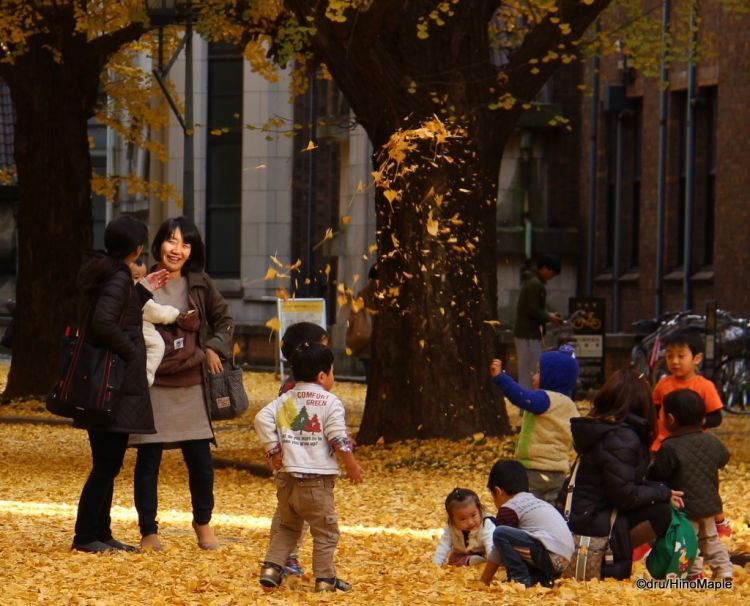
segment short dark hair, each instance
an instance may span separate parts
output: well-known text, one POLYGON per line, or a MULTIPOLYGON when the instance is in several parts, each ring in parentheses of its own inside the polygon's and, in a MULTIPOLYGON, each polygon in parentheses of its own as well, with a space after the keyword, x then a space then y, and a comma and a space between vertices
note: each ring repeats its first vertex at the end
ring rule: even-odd
POLYGON ((285 360, 289 361, 297 348, 304 343, 319 343, 328 336, 327 330, 317 324, 310 322, 297 322, 287 327, 281 341, 281 352, 285 360))
POLYGON ((191 251, 190 256, 183 266, 181 273, 185 275, 190 272, 203 272, 205 265, 205 247, 199 231, 192 220, 184 216, 180 216, 166 219, 160 226, 152 242, 151 251, 154 260, 157 262, 161 261, 161 248, 163 243, 169 238, 179 229, 182 235, 183 241, 191 246, 191 251))
POLYGON ((511 495, 528 491, 529 487, 528 475, 525 467, 519 461, 510 459, 498 460, 493 466, 489 475, 487 487, 491 492, 496 486, 511 495))
POLYGON ((319 373, 322 372, 327 374, 332 370, 334 358, 331 349, 319 342, 313 343, 304 343, 297 347, 292 355, 291 360, 292 372, 295 380, 303 382, 315 382, 319 373))
POLYGON ((646 420, 650 430, 650 438, 655 437, 656 419, 652 398, 651 388, 647 380, 641 375, 632 370, 618 370, 611 375, 594 398, 592 408, 588 416, 622 423, 630 414, 634 414, 646 420))
POLYGON ((83 265, 78 277, 78 283, 83 295, 82 306, 79 310, 83 319, 86 312, 85 307, 90 304, 97 295, 99 287, 123 266, 124 259, 137 250, 139 246, 146 246, 148 239, 148 228, 144 223, 126 215, 122 215, 109 222, 105 228, 104 236, 105 254, 94 252, 85 256, 83 265))
POLYGON ((450 492, 445 501, 445 507, 450 523, 451 519, 451 511, 454 506, 463 504, 468 501, 473 501, 478 509, 481 517, 483 514, 483 508, 478 495, 473 490, 456 487, 450 492))
POLYGON ((670 345, 675 346, 685 346, 689 348, 693 356, 700 354, 704 352, 704 345, 703 340, 700 334, 697 330, 678 330, 666 335, 662 340, 662 344, 666 347, 670 345))
POLYGON ((705 403, 697 392, 687 389, 680 389, 671 392, 664 397, 663 404, 664 415, 671 414, 677 422, 679 426, 698 427, 702 427, 705 416, 705 403))
POLYGON ((561 265, 559 260, 555 256, 549 255, 543 255, 538 259, 537 266, 537 270, 545 267, 554 272, 555 274, 559 274, 561 270, 561 265))
POLYGON ((144 223, 130 216, 124 215, 116 218, 109 222, 106 227, 104 233, 104 244, 107 254, 116 259, 123 259, 135 251, 138 247, 147 245, 148 237, 148 228, 144 223))

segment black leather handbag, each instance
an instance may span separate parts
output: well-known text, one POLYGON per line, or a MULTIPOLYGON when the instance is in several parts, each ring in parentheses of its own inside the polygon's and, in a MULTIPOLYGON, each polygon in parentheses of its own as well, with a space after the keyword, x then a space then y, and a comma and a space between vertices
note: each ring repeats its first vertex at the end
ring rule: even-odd
MULTIPOLYGON (((111 421, 114 396, 121 388, 125 373, 125 361, 118 355, 107 348, 94 345, 86 340, 86 335, 93 313, 93 307, 82 330, 76 330, 67 326, 63 341, 60 362, 60 377, 46 398, 46 409, 56 415, 76 419, 89 426, 106 427, 111 421)), ((128 300, 117 325, 122 328, 130 300, 130 291, 128 300)))
POLYGON ((224 372, 216 374, 209 374, 210 408, 211 419, 215 421, 226 420, 236 418, 245 413, 249 406, 249 401, 243 383, 243 374, 241 369, 235 366, 233 359, 231 364, 227 361, 224 366, 224 372))

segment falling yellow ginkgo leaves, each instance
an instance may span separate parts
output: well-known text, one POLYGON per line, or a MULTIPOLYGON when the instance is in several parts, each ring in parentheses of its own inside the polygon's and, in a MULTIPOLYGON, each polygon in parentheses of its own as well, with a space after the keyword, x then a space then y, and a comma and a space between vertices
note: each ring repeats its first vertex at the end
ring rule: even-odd
POLYGON ((437 237, 439 228, 438 221, 433 218, 432 212, 430 209, 426 223, 426 229, 428 233, 432 236, 437 237))

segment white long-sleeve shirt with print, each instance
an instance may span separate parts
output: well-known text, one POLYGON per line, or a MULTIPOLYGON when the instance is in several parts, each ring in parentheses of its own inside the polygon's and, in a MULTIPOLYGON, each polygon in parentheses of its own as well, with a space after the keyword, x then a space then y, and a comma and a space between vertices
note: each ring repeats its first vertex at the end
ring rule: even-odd
POLYGON ((282 471, 295 474, 339 475, 339 469, 333 450, 333 443, 346 443, 347 438, 344 406, 337 396, 327 391, 319 384, 302 382, 296 384, 294 388, 268 404, 256 416, 254 422, 256 432, 267 453, 271 453, 281 447, 282 455, 282 471))
POLYGON ((464 533, 449 522, 445 526, 432 561, 436 564, 443 565, 451 553, 467 555, 480 555, 485 558, 491 551, 493 544, 492 536, 496 526, 490 518, 484 517, 480 527, 468 533, 466 540, 464 533))

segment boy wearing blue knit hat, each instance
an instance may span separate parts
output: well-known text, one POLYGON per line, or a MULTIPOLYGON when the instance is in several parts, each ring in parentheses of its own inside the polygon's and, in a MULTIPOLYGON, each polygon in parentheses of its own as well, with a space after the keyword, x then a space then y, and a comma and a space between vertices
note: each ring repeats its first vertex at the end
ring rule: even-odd
POLYGON ((492 360, 489 370, 494 382, 510 402, 523 410, 523 417, 514 457, 526 467, 529 479, 529 491, 537 497, 550 503, 554 502, 570 469, 569 455, 572 443, 569 419, 580 416, 572 397, 578 377, 579 369, 573 348, 569 345, 562 345, 559 350, 546 352, 541 355, 538 368, 532 379, 532 389, 527 391, 502 370, 502 362, 497 359, 492 360))

